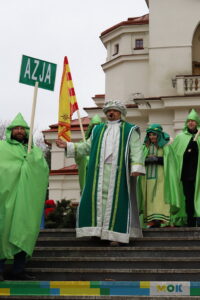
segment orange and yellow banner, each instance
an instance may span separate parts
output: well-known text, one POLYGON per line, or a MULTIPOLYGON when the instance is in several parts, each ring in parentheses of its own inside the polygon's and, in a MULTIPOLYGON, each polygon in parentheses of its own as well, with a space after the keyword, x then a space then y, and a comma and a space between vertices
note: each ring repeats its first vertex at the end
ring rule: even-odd
POLYGON ((71 142, 71 118, 73 113, 77 110, 78 110, 78 105, 73 85, 72 78, 69 66, 67 57, 65 55, 64 60, 63 71, 61 85, 60 89, 59 106, 58 128, 58 137, 69 142, 70 140, 71 142))

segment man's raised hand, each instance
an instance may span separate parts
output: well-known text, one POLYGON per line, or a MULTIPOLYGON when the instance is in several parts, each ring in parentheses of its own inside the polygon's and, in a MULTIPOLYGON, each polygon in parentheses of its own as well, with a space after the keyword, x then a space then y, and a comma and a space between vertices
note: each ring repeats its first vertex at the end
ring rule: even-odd
POLYGON ((56 142, 57 147, 62 148, 67 148, 67 143, 61 139, 57 139, 56 142))

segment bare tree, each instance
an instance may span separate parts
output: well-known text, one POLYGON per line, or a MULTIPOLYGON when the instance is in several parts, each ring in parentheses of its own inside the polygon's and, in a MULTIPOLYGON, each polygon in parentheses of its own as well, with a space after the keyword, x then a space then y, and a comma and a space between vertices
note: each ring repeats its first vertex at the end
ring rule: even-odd
POLYGON ((45 145, 44 138, 42 132, 39 131, 39 132, 35 130, 34 135, 34 144, 42 150, 45 155, 45 151, 46 152, 48 147, 46 143, 45 145))
POLYGON ((49 166, 50 169, 51 156, 50 147, 45 143, 44 138, 42 132, 35 129, 34 132, 34 144, 42 150, 49 166))
POLYGON ((4 121, 0 120, 0 140, 4 140, 6 136, 5 137, 6 133, 6 128, 10 122, 11 121, 4 121))

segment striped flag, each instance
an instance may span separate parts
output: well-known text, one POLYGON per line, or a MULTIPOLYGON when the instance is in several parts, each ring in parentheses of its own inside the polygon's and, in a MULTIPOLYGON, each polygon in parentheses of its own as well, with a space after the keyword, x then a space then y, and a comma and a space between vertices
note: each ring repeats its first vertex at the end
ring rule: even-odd
POLYGON ((71 118, 73 114, 77 109, 78 111, 78 105, 73 85, 72 78, 69 66, 67 57, 65 55, 64 60, 63 71, 61 85, 60 90, 59 103, 59 107, 58 128, 58 137, 69 142, 70 140, 71 142, 71 118))

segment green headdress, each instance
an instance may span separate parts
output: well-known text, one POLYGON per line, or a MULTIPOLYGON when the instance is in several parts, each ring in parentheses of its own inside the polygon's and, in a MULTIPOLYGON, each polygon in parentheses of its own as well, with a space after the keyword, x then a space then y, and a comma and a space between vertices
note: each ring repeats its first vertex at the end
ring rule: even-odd
POLYGON ((163 129, 161 125, 159 124, 150 124, 148 128, 146 130, 147 133, 144 140, 144 143, 148 143, 146 142, 150 140, 149 139, 148 133, 152 132, 157 134, 158 138, 158 146, 161 147, 162 147, 169 142, 170 138, 170 137, 167 133, 163 132, 163 129))
POLYGON ((197 127, 200 127, 200 118, 198 114, 195 110, 196 109, 192 109, 188 115, 186 119, 183 131, 187 130, 187 124, 188 120, 192 120, 196 121, 197 125, 197 127))
POLYGON ((91 120, 88 127, 86 132, 85 133, 85 138, 88 139, 90 137, 92 130, 94 126, 101 123, 102 122, 100 117, 99 115, 95 115, 91 120))
POLYGON ((8 127, 7 126, 6 133, 6 139, 9 140, 10 140, 11 136, 11 132, 13 128, 19 126, 24 127, 28 138, 29 134, 29 127, 25 120, 24 119, 21 113, 18 113, 17 115, 8 127))

